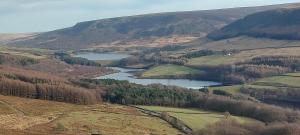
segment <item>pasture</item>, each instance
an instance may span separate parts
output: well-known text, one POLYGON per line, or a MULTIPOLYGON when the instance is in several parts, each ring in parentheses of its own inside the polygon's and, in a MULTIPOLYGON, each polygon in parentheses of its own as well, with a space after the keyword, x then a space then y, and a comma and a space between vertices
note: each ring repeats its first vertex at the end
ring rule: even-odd
POLYGON ((201 71, 187 67, 183 66, 173 65, 169 64, 167 65, 161 65, 150 69, 143 73, 141 76, 146 78, 151 77, 155 77, 172 76, 188 75, 190 74, 200 74, 201 72, 201 71))
MULTIPOLYGON (((148 110, 160 112, 166 112, 170 115, 175 117, 182 121, 194 130, 194 131, 206 128, 206 127, 219 121, 226 118, 225 117, 224 114, 220 113, 207 111, 198 109, 190 109, 176 108, 168 107, 150 106, 137 106, 148 110)), ((239 117, 233 116, 229 116, 231 117, 242 123, 254 121, 254 120, 246 118, 239 117)))

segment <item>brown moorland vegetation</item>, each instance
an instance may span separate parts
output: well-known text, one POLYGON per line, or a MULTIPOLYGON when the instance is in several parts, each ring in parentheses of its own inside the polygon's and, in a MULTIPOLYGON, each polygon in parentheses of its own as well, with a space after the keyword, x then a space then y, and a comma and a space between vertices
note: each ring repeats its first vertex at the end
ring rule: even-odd
POLYGON ((90 134, 94 133, 103 134, 122 134, 126 135, 147 134, 183 134, 173 128, 167 123, 160 119, 143 114, 133 108, 124 106, 102 103, 104 104, 88 105, 77 105, 58 102, 29 99, 7 96, 0 96, 0 101, 5 103, 8 106, 16 111, 8 115, 2 112, 2 108, 0 108, 0 125, 7 125, 5 126, 0 126, 0 134, 11 135, 45 135, 52 134, 59 135, 90 134), (21 114, 18 113, 19 110, 21 114))
POLYGON ((56 59, 49 59, 45 60, 41 60, 39 63, 25 67, 32 70, 40 71, 41 72, 45 72, 56 75, 61 77, 74 79, 91 78, 97 77, 99 76, 108 74, 114 72, 114 71, 108 68, 102 67, 89 66, 79 65, 70 65, 66 63, 56 59))

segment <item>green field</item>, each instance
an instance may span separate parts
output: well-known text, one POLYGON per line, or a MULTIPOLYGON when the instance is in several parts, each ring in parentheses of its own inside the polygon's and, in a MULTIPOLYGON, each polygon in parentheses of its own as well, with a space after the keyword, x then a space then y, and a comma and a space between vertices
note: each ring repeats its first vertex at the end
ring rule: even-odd
POLYGON ((225 50, 230 50, 234 49, 239 50, 249 50, 267 48, 275 48, 292 47, 299 46, 299 41, 283 40, 277 40, 265 38, 260 38, 242 37, 238 37, 236 38, 232 38, 229 40, 222 40, 211 42, 207 42, 207 43, 200 46, 198 44, 198 48, 210 50, 216 50, 220 51, 225 50))
POLYGON ((221 90, 226 91, 232 94, 240 93, 240 89, 243 87, 257 89, 271 89, 276 90, 281 88, 282 87, 287 87, 300 88, 300 73, 289 73, 284 75, 278 76, 269 77, 260 79, 252 83, 248 84, 240 85, 226 86, 214 87, 210 87, 209 90, 221 90))
POLYGON ((296 77, 300 77, 300 72, 296 72, 298 73, 291 73, 285 74, 288 76, 296 77))
MULTIPOLYGON (((193 129, 194 131, 202 129, 207 127, 208 125, 213 124, 225 118, 225 116, 221 113, 212 112, 196 109, 191 109, 175 108, 167 107, 149 106, 138 106, 140 107, 149 110, 160 112, 166 112, 170 115, 175 117, 181 120, 193 129)), ((231 116, 238 121, 244 123, 242 122, 254 121, 254 120, 246 118, 237 117, 235 116, 231 116)))
POLYGON ((244 85, 235 85, 231 86, 227 86, 213 87, 208 88, 211 90, 220 90, 228 92, 232 94, 239 93, 240 92, 240 88, 244 85))
POLYGON ((230 64, 239 62, 243 62, 251 59, 255 57, 266 56, 283 56, 288 55, 299 56, 300 47, 293 47, 289 48, 270 48, 264 49, 250 50, 246 50, 230 55, 231 56, 225 55, 213 55, 200 57, 194 58, 189 59, 188 63, 186 64, 191 65, 215 65, 230 64))
POLYGON ((291 73, 281 76, 277 76, 265 78, 259 80, 253 83, 253 85, 271 86, 276 87, 300 87, 300 78, 299 73, 291 73))
POLYGON ((187 67, 183 66, 173 65, 161 65, 156 67, 155 67, 148 70, 141 75, 143 77, 152 77, 169 76, 173 76, 193 74, 197 74, 201 73, 201 71, 187 67))

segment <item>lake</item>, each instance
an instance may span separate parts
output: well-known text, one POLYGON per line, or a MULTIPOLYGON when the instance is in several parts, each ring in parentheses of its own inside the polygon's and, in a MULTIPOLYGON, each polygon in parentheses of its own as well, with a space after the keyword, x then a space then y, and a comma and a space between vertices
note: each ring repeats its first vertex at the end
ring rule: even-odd
MULTIPOLYGON (((141 85, 158 84, 169 85, 182 87, 190 89, 198 89, 209 86, 213 86, 220 85, 220 83, 208 81, 191 80, 187 79, 143 79, 137 78, 131 73, 135 71, 140 71, 144 69, 129 69, 117 67, 109 67, 111 68, 120 71, 117 73, 115 73, 103 76, 98 77, 95 79, 109 79, 122 80, 126 80, 132 83, 141 84, 141 85)), ((82 53, 84 54, 79 54, 75 56, 77 57, 81 57, 86 58, 90 60, 119 60, 123 58, 129 57, 130 55, 114 53, 82 53)))
POLYGON ((118 60, 132 56, 128 54, 114 53, 97 53, 89 52, 87 53, 80 53, 74 56, 76 57, 80 57, 85 58, 91 60, 118 60))

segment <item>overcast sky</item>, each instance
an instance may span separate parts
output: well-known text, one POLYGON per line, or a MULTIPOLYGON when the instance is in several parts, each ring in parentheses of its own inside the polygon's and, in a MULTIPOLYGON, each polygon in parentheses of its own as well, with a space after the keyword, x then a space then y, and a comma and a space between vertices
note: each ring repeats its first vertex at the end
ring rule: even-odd
POLYGON ((35 32, 39 32, 53 30, 61 28, 73 26, 75 23, 85 21, 106 18, 122 16, 141 14, 162 12, 181 11, 200 10, 224 8, 234 7, 266 5, 283 3, 300 2, 300 0, 0 0, 0 33, 12 33, 35 32))

